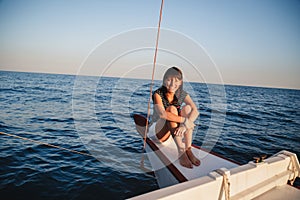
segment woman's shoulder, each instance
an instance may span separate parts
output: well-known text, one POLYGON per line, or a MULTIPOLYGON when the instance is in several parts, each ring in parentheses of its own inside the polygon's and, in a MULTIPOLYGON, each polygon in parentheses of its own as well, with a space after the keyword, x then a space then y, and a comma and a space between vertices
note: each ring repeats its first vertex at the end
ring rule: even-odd
POLYGON ((179 97, 178 98, 180 104, 184 102, 184 100, 188 94, 185 90, 182 90, 180 93, 179 97))
POLYGON ((188 95, 188 92, 184 90, 182 90, 181 93, 181 97, 184 98, 188 95))
POLYGON ((165 102, 165 90, 163 86, 154 91, 152 96, 152 100, 154 100, 154 97, 156 94, 159 95, 163 102, 164 100, 165 102))
POLYGON ((163 88, 164 87, 161 87, 159 88, 153 92, 153 94, 157 94, 156 93, 161 96, 163 96, 164 91, 163 88))

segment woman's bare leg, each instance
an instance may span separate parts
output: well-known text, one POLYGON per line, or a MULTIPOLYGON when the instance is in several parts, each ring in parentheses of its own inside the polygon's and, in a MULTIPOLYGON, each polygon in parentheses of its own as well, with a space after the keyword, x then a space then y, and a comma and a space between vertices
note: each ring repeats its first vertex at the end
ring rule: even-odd
MULTIPOLYGON (((188 129, 185 133, 185 147, 186 153, 189 159, 195 166, 199 166, 200 164, 200 160, 197 158, 195 156, 192 152, 191 150, 192 140, 193 129, 188 129)), ((184 106, 180 113, 181 116, 185 117, 189 117, 189 115, 191 111, 191 107, 187 105, 185 106, 184 106)))
MULTIPOLYGON (((185 147, 182 140, 183 140, 183 138, 182 136, 174 135, 175 130, 178 128, 178 123, 174 122, 169 122, 168 125, 175 142, 177 146, 179 157, 179 161, 181 165, 188 168, 192 168, 193 166, 187 155, 185 151, 185 147)), ((167 108, 169 112, 171 112, 177 115, 178 115, 177 107, 171 106, 167 108)))
MULTIPOLYGON (((157 138, 162 142, 166 141, 169 137, 171 135, 172 135, 177 146, 179 157, 179 161, 181 165, 188 168, 192 168, 193 167, 191 162, 188 157, 185 150, 185 147, 182 141, 183 138, 180 136, 173 135, 178 126, 178 123, 174 122, 167 121, 163 119, 159 119, 156 124, 156 125, 155 129, 157 138)), ((176 108, 177 107, 171 106, 167 108, 166 111, 171 112, 174 114, 178 115, 178 112, 176 108)))
POLYGON ((164 142, 170 137, 171 133, 165 119, 159 119, 156 124, 155 129, 156 135, 160 142, 164 142))
POLYGON ((189 130, 187 130, 185 136, 186 152, 187 155, 190 160, 195 166, 199 166, 201 162, 200 161, 193 153, 191 149, 191 142, 189 141, 192 141, 192 134, 193 130, 191 129, 189 130))

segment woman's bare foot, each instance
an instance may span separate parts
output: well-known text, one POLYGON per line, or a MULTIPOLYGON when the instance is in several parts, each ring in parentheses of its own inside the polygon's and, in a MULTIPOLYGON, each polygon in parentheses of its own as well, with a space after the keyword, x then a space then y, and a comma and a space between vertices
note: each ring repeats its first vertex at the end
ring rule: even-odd
POLYGON ((194 156, 194 154, 192 152, 191 147, 190 147, 186 150, 186 154, 189 159, 193 165, 198 166, 201 164, 200 160, 194 156))
POLYGON ((189 168, 193 168, 193 166, 191 162, 186 153, 187 152, 183 152, 178 155, 180 155, 179 157, 179 161, 182 166, 189 168))

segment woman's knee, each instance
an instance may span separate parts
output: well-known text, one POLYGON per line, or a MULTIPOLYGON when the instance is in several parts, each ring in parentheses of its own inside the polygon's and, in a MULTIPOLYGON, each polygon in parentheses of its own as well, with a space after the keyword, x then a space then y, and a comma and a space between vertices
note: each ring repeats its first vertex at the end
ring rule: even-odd
POLYGON ((178 115, 178 111, 176 107, 174 106, 170 106, 166 108, 166 111, 170 112, 174 114, 178 115))
POLYGON ((180 113, 181 116, 187 116, 191 113, 192 109, 190 105, 187 105, 183 106, 183 107, 180 113))
MULTIPOLYGON (((171 130, 171 132, 175 131, 173 129, 178 127, 178 123, 176 122, 167 121, 167 125, 169 130, 171 130)), ((178 115, 178 111, 176 107, 174 106, 168 106, 170 107, 166 108, 166 111, 170 112, 176 115, 178 115)))

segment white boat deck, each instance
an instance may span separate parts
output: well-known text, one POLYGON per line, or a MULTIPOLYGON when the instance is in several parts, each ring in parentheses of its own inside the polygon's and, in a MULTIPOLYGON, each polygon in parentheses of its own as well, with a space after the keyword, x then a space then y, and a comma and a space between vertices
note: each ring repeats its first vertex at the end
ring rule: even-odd
MULTIPOLYGON (((207 175, 212 171, 221 168, 225 168, 230 169, 239 166, 238 164, 216 155, 205 151, 197 147, 193 146, 192 150, 195 156, 200 159, 201 163, 200 166, 195 166, 191 169, 181 166, 178 159, 178 154, 177 147, 172 137, 170 137, 167 141, 163 143, 158 142, 160 141, 151 140, 157 147, 166 157, 169 161, 168 165, 172 163, 187 180, 191 180, 197 178, 207 175)), ((157 164, 152 164, 153 170, 157 170, 166 167, 165 164, 167 163, 155 162, 153 161, 158 156, 150 150, 146 153, 148 153, 148 158, 154 162, 157 164)))
MULTIPOLYGON (((160 170, 171 164, 174 170, 175 167, 175 172, 171 172, 175 176, 179 174, 179 176, 183 175, 182 179, 191 180, 208 175, 212 171, 217 169, 224 168, 230 169, 239 166, 238 164, 234 162, 211 153, 206 152, 206 151, 195 146, 192 147, 192 150, 195 156, 200 159, 201 163, 200 166, 195 166, 191 169, 181 166, 178 159, 178 154, 177 147, 172 137, 169 137, 169 139, 163 143, 161 143, 155 139, 150 139, 148 140, 148 145, 147 154, 150 161, 152 165, 153 170, 156 171, 160 170), (149 144, 149 142, 153 144, 154 148, 158 148, 160 152, 156 151, 149 144)), ((153 137, 149 132, 149 138, 154 138, 153 137)), ((160 187, 164 187, 164 186, 159 183, 160 187)), ((177 182, 184 182, 185 180, 179 181, 177 182)), ((170 185, 169 183, 165 186, 170 185)))

